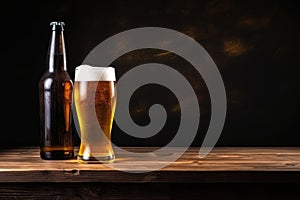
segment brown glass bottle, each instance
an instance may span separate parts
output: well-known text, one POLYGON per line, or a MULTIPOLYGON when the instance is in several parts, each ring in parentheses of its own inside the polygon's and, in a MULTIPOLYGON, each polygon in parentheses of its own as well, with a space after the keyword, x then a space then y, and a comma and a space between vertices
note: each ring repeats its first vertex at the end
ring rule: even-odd
POLYGON ((50 23, 51 31, 51 36, 46 58, 46 70, 39 81, 39 91, 40 113, 40 157, 47 160, 68 159, 74 158, 74 148, 72 136, 72 128, 71 124, 72 118, 72 114, 71 109, 72 101, 73 83, 67 71, 66 54, 64 38, 64 22, 55 21, 50 23))

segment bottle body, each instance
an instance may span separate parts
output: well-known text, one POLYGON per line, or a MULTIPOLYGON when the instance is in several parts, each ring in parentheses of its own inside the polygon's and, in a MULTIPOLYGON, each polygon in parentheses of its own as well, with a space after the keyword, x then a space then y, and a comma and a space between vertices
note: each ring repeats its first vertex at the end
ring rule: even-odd
POLYGON ((62 33, 63 29, 53 28, 52 26, 52 36, 50 40, 49 48, 47 56, 47 68, 39 82, 40 122, 40 157, 43 159, 69 159, 74 158, 74 150, 72 134, 72 114, 71 110, 72 104, 73 83, 67 71, 66 64, 66 59, 63 34, 62 33))

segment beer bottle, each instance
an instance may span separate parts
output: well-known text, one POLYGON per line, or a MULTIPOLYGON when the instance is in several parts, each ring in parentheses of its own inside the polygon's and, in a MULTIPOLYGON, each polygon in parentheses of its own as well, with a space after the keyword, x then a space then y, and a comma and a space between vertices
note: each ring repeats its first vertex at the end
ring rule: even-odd
POLYGON ((64 38, 64 22, 58 21, 50 22, 51 32, 51 36, 48 48, 48 52, 46 58, 46 70, 39 81, 40 126, 40 157, 47 160, 70 159, 74 157, 74 148, 72 136, 72 126, 71 128, 72 114, 71 109, 72 101, 73 83, 67 71, 66 52, 64 38))

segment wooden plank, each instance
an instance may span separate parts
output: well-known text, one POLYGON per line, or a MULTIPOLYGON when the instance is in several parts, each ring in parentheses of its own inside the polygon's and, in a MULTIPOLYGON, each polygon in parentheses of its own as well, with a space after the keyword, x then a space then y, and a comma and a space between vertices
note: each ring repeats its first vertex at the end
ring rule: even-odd
POLYGON ((145 199, 150 200, 166 200, 170 199, 174 200, 191 199, 197 200, 200 199, 219 199, 242 200, 267 200, 265 199, 295 200, 299 199, 300 184, 282 183, 264 184, 266 183, 247 183, 243 184, 237 183, 221 183, 209 184, 193 183, 189 184, 179 183, 132 183, 130 184, 124 183, 43 183, 8 183, 4 184, 0 184, 0 199, 9 200, 14 200, 18 199, 23 200, 39 200, 76 199, 122 200, 126 199, 135 200, 145 199))
POLYGON ((200 159, 198 154, 199 148, 194 147, 189 149, 178 159, 168 164, 163 158, 167 156, 176 158, 183 149, 178 147, 169 149, 160 155, 154 151, 158 148, 152 147, 123 147, 128 151, 139 153, 140 156, 129 157, 129 154, 116 152, 117 157, 116 162, 109 166, 102 164, 86 164, 78 163, 76 159, 63 161, 59 160, 53 161, 40 160, 38 147, 16 147, 12 148, 2 148, 0 151, 0 182, 108 182, 132 183, 147 182, 172 182, 176 183, 180 182, 185 183, 218 182, 300 182, 300 148, 294 147, 217 147, 204 158, 200 159), (151 170, 161 164, 165 166, 157 170, 151 170), (145 152, 148 152, 147 156, 143 156, 145 152))

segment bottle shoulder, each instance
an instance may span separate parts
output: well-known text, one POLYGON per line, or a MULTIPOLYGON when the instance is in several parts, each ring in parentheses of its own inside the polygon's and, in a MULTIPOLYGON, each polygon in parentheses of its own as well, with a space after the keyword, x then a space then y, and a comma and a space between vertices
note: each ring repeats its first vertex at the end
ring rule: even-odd
POLYGON ((39 81, 39 85, 42 86, 47 87, 45 86, 49 87, 54 84, 59 84, 66 85, 64 84, 68 83, 68 85, 73 86, 73 81, 67 71, 55 71, 53 72, 45 71, 43 75, 41 77, 39 81))

